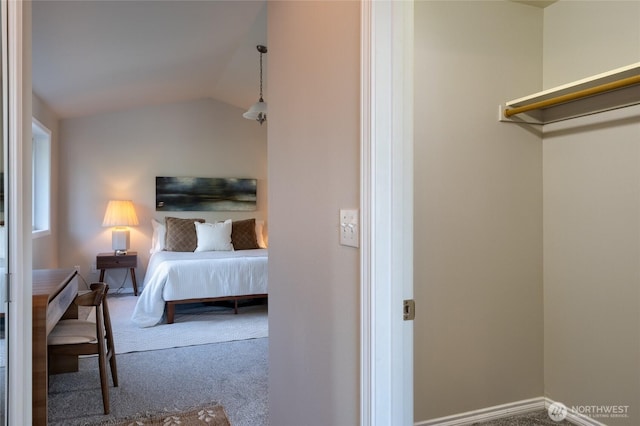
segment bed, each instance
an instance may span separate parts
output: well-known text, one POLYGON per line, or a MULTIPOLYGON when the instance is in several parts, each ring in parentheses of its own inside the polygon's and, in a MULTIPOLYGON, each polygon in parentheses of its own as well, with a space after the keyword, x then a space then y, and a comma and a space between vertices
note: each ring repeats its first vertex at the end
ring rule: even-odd
MULTIPOLYGON (((268 251, 259 239, 254 243, 242 244, 239 239, 239 233, 235 232, 235 244, 230 247, 226 242, 227 236, 212 244, 200 230, 205 228, 222 227, 221 223, 196 225, 199 219, 180 219, 184 221, 190 221, 196 229, 196 248, 192 250, 175 250, 176 246, 171 245, 172 232, 171 221, 167 221, 164 230, 167 234, 163 236, 161 227, 154 224, 154 238, 152 250, 143 285, 143 289, 137 301, 131 320, 140 327, 150 327, 162 322, 166 310, 166 323, 171 324, 174 320, 176 304, 230 300, 234 302, 234 312, 238 313, 237 300, 268 297, 267 275, 268 251), (157 241, 165 241, 164 247, 157 241)), ((261 235, 261 224, 256 225, 255 221, 236 221, 236 228, 251 226, 261 235)), ((224 221, 231 230, 231 221, 224 221)), ((183 221, 182 225, 189 225, 183 221)))

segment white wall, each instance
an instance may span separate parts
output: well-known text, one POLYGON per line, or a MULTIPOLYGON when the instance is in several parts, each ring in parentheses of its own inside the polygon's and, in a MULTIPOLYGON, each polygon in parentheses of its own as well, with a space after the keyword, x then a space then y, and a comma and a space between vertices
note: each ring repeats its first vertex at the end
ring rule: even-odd
MULTIPOLYGON (((58 238, 59 228, 57 224, 58 212, 58 197, 52 195, 51 200, 51 234, 39 237, 33 240, 33 269, 49 269, 58 267, 58 238)), ((59 193, 58 180, 58 117, 35 93, 32 98, 33 117, 51 131, 51 189, 53 195, 59 193)))
POLYGON ((277 2, 268 3, 269 74, 269 217, 271 230, 269 268, 270 297, 269 402, 270 424, 281 426, 325 426, 358 425, 359 417, 359 253, 356 249, 339 245, 339 208, 357 207, 359 202, 359 160, 360 8, 358 2, 277 2))
POLYGON ((415 418, 416 422, 541 396, 543 391, 542 223, 542 150, 540 133, 529 129, 496 121, 498 105, 504 101, 540 91, 542 82, 542 9, 509 2, 481 1, 418 1, 415 6, 415 128, 414 161, 415 179, 414 268, 416 305, 414 366, 415 384, 415 418))
MULTIPOLYGON (((111 229, 101 227, 107 203, 111 199, 132 199, 140 222, 139 227, 131 227, 131 249, 139 252, 138 282, 141 286, 149 254, 152 218, 162 219, 166 215, 180 217, 202 217, 209 221, 228 218, 237 219, 253 217, 267 220, 267 160, 266 127, 242 117, 243 110, 214 100, 204 99, 194 101, 151 106, 60 121, 60 187, 65 189, 58 193, 60 234, 59 241, 61 267, 81 266, 81 274, 89 280, 98 279, 98 274, 91 271, 97 253, 111 251, 111 229), (155 180, 156 176, 225 177, 258 178, 258 211, 252 212, 155 212, 155 180)), ((109 270, 105 280, 113 286, 119 286, 124 280, 125 270, 109 270)))
MULTIPOLYGON (((595 417, 607 425, 640 425, 640 243, 640 106, 544 126, 544 229, 545 395, 570 406, 629 406, 628 417, 617 418, 595 417)), ((603 2, 579 2, 563 1, 545 9, 545 87, 567 82, 640 61, 640 2, 613 1, 603 2)))

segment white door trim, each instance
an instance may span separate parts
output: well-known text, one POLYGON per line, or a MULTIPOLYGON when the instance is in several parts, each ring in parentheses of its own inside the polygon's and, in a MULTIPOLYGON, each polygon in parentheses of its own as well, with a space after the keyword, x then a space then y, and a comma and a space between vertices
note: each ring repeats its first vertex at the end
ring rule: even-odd
POLYGON ((31 67, 30 62, 25 61, 25 52, 31 56, 30 41, 24 34, 27 29, 24 24, 26 18, 30 21, 30 7, 28 2, 3 0, 3 8, 7 17, 7 62, 6 75, 8 80, 7 95, 8 136, 7 181, 8 193, 6 210, 8 247, 7 258, 7 267, 10 274, 10 302, 8 306, 8 392, 10 396, 7 407, 6 425, 27 425, 32 423, 32 360, 31 356, 32 340, 31 319, 32 305, 31 252, 31 216, 30 195, 22 196, 31 193, 31 162, 25 163, 22 158, 30 158, 31 136, 31 67))
POLYGON ((361 425, 413 425, 413 325, 411 321, 403 321, 402 301, 413 297, 413 11, 413 2, 387 0, 361 1, 361 16, 361 212, 362 235, 361 248, 361 425))

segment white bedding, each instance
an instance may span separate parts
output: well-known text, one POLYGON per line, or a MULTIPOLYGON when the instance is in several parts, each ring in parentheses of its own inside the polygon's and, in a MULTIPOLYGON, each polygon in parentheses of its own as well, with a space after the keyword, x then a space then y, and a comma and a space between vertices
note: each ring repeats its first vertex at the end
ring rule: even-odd
POLYGON ((187 252, 175 252, 163 251, 152 254, 144 280, 143 290, 138 299, 131 320, 140 327, 154 326, 162 320, 166 301, 260 294, 267 294, 267 249, 257 249, 255 250, 187 252))

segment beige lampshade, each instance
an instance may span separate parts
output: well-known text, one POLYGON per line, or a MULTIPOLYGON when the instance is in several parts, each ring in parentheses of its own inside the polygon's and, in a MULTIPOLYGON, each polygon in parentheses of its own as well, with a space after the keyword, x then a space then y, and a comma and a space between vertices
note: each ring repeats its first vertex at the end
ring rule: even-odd
POLYGON ((103 226, 114 226, 112 233, 112 247, 116 255, 125 254, 129 247, 130 240, 129 231, 126 226, 136 226, 139 224, 133 204, 130 200, 111 200, 108 204, 106 212, 103 221, 103 226))
POLYGON ((137 226, 139 223, 132 201, 128 200, 111 200, 108 204, 103 221, 103 226, 137 226))

